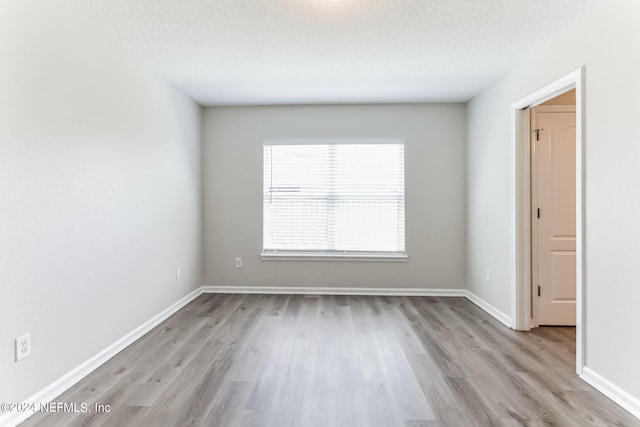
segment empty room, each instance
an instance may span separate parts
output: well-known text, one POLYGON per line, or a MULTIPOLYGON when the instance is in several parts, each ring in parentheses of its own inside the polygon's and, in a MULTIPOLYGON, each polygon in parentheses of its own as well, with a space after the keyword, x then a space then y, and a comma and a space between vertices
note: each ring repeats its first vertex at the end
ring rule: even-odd
POLYGON ((636 131, 640 102, 640 3, 636 0, 132 0, 0 0, 0 426, 582 426, 640 426, 640 151, 636 131))

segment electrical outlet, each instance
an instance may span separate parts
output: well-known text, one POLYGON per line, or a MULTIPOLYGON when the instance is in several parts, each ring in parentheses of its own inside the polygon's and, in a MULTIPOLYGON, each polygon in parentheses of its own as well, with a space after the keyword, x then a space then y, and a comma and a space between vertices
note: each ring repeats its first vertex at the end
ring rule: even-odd
POLYGON ((15 339, 15 352, 16 362, 21 360, 31 355, 31 347, 30 334, 26 334, 22 336, 15 339))
POLYGON ((181 269, 182 268, 178 267, 176 269, 176 280, 180 280, 181 278, 181 269))
POLYGON ((237 257, 236 259, 235 257, 235 267, 238 268, 238 269, 243 267, 242 259, 241 257, 237 257))
POLYGON ((487 282, 491 282, 491 271, 490 269, 486 269, 485 276, 487 282))

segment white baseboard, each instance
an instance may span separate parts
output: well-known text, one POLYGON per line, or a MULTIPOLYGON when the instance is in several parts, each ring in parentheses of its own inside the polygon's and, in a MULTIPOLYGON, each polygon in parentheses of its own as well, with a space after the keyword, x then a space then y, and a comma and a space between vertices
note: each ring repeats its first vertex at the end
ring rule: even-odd
MULTIPOLYGON (((187 304, 202 294, 202 287, 193 291, 152 318, 147 321, 100 352, 44 388, 34 395, 25 401, 25 403, 34 404, 36 408, 43 404, 53 401, 53 400, 135 341, 151 330, 187 304)), ((33 412, 9 412, 0 417, 0 426, 13 427, 23 422, 33 414, 33 412)))
POLYGON ((465 297, 467 291, 463 289, 432 289, 410 288, 371 288, 353 287, 349 288, 343 287, 274 287, 252 286, 205 286, 201 288, 203 293, 227 293, 250 294, 283 294, 288 295, 292 294, 315 295, 357 295, 380 296, 429 296, 452 297, 465 297))
POLYGON ((618 386, 594 371, 590 367, 585 366, 582 371, 581 378, 617 404, 626 410, 634 416, 640 419, 640 399, 633 396, 618 386))
POLYGON ((507 315, 490 304, 469 290, 465 290, 465 297, 473 303, 496 319, 510 329, 512 325, 512 321, 511 317, 507 315))

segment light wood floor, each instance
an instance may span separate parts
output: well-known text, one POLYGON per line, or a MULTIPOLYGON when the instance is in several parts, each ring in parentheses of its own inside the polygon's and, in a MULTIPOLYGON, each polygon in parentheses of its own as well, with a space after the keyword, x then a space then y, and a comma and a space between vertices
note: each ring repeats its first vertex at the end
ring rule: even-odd
POLYGON ((115 357, 55 401, 85 403, 93 410, 94 403, 111 406, 110 413, 71 413, 37 414, 25 422, 24 426, 323 426, 623 426, 640 426, 640 422, 575 376, 575 332, 573 328, 539 328, 528 334, 511 331, 463 298, 239 295, 204 294, 115 357))

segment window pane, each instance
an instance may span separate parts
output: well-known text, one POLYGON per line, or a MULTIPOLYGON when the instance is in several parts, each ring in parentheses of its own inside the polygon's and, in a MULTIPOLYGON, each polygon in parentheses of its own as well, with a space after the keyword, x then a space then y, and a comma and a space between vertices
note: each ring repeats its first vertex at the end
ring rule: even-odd
POLYGON ((264 145, 264 250, 274 250, 392 252, 404 252, 404 155, 403 144, 311 144, 307 145, 264 145))

